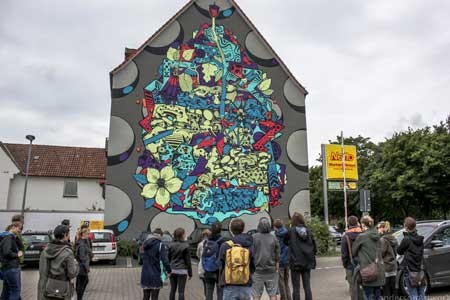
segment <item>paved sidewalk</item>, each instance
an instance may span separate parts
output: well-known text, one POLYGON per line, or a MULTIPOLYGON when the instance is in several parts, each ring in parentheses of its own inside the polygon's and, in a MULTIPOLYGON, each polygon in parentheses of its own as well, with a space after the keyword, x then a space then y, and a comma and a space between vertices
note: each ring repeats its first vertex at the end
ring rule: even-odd
MULTIPOLYGON (((126 262, 117 267, 99 265, 93 266, 85 299, 88 300, 121 300, 142 299, 142 291, 139 285, 141 269, 138 267, 126 268, 126 262)), ((313 292, 313 297, 315 300, 342 299, 349 299, 348 290, 345 280, 345 273, 340 264, 340 258, 336 257, 328 257, 326 258, 318 258, 318 268, 312 272, 312 277, 311 281, 313 292)), ((37 299, 37 289, 38 273, 36 269, 25 269, 22 274, 22 282, 23 286, 22 295, 22 300, 33 300, 37 299)), ((186 300, 192 299, 196 300, 204 299, 203 292, 203 288, 201 282, 194 271, 194 277, 188 283, 186 289, 186 300)), ((431 299, 450 299, 450 289, 439 290, 432 293, 436 298, 428 297, 431 299)), ((160 300, 169 300, 169 288, 167 285, 161 292, 160 300)), ((303 292, 300 298, 304 299, 303 292)), ((267 296, 262 299, 268 299, 267 296)))

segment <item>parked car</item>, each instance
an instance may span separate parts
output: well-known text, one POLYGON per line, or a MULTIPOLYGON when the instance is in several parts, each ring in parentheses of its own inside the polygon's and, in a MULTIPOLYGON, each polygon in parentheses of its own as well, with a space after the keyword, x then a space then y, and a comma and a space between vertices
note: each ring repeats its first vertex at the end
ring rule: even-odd
MULTIPOLYGON (((202 232, 207 228, 196 228, 191 234, 188 238, 189 245, 189 249, 191 256, 192 257, 196 257, 197 247, 200 242, 201 242, 202 238, 202 232)), ((222 237, 226 238, 228 239, 232 237, 230 233, 227 229, 222 229, 221 233, 222 237)))
POLYGON ((337 245, 341 245, 342 238, 342 234, 337 231, 336 228, 330 225, 329 227, 328 225, 330 235, 331 235, 336 244, 337 245))
POLYGON ((92 249, 93 255, 92 262, 101 261, 110 261, 112 265, 116 264, 117 257, 118 251, 117 253, 117 248, 115 236, 113 230, 91 230, 90 237, 92 241, 92 249))
POLYGON ((26 242, 26 248, 24 254, 24 264, 35 263, 39 263, 41 253, 47 246, 50 242, 52 238, 50 232, 27 231, 22 234, 23 238, 26 242))
MULTIPOLYGON (((450 286, 450 220, 444 221, 432 221, 418 221, 416 227, 418 234, 424 237, 424 272, 425 270, 427 288, 432 287, 450 286)), ((400 291, 403 295, 407 295, 403 285, 403 272, 400 271, 397 277, 397 285, 400 291)), ((399 243, 404 239, 403 230, 399 230, 393 234, 397 239, 399 243)), ((398 262, 401 263, 403 257, 398 255, 398 262)))

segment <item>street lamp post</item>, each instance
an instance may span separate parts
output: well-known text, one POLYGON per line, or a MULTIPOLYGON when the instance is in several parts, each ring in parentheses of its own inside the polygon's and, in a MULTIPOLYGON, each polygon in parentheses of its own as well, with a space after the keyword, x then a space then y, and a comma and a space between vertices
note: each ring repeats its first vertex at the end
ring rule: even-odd
POLYGON ((28 155, 26 167, 26 174, 24 188, 23 198, 21 211, 21 215, 24 217, 25 206, 26 202, 26 197, 28 180, 30 163, 31 159, 31 155, 32 145, 33 140, 35 140, 35 136, 31 135, 27 135, 26 138, 26 139, 30 141, 28 152, 28 155))

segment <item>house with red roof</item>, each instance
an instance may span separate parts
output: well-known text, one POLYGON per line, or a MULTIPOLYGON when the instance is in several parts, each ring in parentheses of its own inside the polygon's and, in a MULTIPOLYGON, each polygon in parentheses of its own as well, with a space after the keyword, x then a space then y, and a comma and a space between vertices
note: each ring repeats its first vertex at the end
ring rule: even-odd
MULTIPOLYGON (((62 146, 40 145, 32 145, 25 210, 25 224, 28 229, 41 230, 50 229, 63 219, 71 219, 73 225, 78 226, 79 220, 99 219, 103 220, 104 200, 104 190, 106 166, 106 156, 105 149, 99 148, 72 147, 62 146), (78 215, 74 220, 73 215, 78 215)), ((21 210, 24 192, 24 188, 29 144, 22 144, 4 143, 0 142, 0 214, 2 223, 7 223, 10 215, 19 214, 21 210)))

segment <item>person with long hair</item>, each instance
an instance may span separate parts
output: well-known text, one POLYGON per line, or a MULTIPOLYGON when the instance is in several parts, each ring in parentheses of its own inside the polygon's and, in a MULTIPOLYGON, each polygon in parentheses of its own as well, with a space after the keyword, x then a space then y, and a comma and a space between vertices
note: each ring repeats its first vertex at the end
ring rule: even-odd
POLYGON ((384 266, 381 255, 381 247, 380 236, 374 226, 374 220, 369 216, 365 216, 361 219, 361 223, 363 232, 359 234, 352 246, 353 255, 358 258, 358 261, 360 265, 360 272, 362 279, 362 284, 367 300, 377 300, 382 298, 381 289, 385 282, 385 277, 384 266), (363 276, 369 268, 374 272, 370 276, 363 276))
POLYGON ((316 258, 315 258, 317 250, 315 240, 312 232, 306 225, 305 219, 302 214, 297 212, 292 215, 291 226, 283 241, 289 246, 289 259, 291 271, 291 278, 293 290, 292 299, 295 300, 300 300, 300 278, 301 278, 305 295, 305 300, 313 300, 310 282, 310 274, 312 269, 315 269, 316 265, 316 258))
POLYGON ((178 300, 185 300, 185 290, 187 278, 192 279, 192 272, 191 259, 189 249, 189 245, 186 241, 186 234, 184 228, 177 228, 174 232, 173 237, 173 241, 170 245, 169 250, 169 258, 171 270, 170 281, 171 286, 170 295, 170 300, 175 300, 175 295, 178 290, 178 300))
POLYGON ((397 272, 397 264, 396 255, 398 244, 397 239, 392 235, 391 226, 389 221, 383 221, 378 223, 377 227, 378 231, 381 236, 381 254, 383 258, 385 269, 385 284, 382 290, 383 295, 387 300, 391 297, 395 296, 395 288, 397 272))

